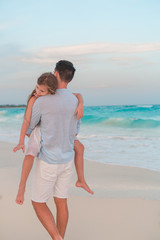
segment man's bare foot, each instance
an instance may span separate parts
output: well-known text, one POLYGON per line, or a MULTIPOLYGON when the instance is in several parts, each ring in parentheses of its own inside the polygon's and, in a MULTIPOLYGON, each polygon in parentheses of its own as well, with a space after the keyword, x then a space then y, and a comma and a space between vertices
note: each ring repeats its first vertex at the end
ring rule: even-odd
POLYGON ((23 189, 24 190, 20 189, 19 188, 18 193, 16 199, 16 203, 20 205, 22 205, 24 201, 24 194, 25 190, 23 189))
POLYGON ((89 193, 93 195, 94 193, 90 188, 84 180, 83 182, 78 180, 77 179, 76 185, 75 183, 76 187, 80 187, 87 191, 89 193))

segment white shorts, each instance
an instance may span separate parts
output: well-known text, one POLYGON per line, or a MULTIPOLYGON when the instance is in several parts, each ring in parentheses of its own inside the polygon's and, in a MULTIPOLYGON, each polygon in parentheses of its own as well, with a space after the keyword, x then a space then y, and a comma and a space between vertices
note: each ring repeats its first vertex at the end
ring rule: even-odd
POLYGON ((73 161, 63 164, 49 164, 37 158, 34 168, 33 173, 31 191, 31 197, 32 201, 44 203, 45 201, 46 203, 52 194, 53 197, 62 198, 67 198, 68 196, 69 187, 73 171, 73 161))
POLYGON ((37 157, 37 156, 40 151, 41 146, 40 141, 41 141, 40 126, 36 126, 34 130, 32 132, 29 138, 28 143, 27 149, 25 155, 31 155, 35 157, 37 157))

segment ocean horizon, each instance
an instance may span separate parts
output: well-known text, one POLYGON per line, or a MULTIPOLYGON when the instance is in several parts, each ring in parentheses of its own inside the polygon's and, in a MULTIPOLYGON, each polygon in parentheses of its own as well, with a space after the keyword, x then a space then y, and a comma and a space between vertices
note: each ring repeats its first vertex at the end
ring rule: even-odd
MULTIPOLYGON (((84 108, 84 116, 81 122, 81 126, 79 136, 79 140, 85 145, 85 159, 93 161, 124 166, 131 166, 145 168, 151 170, 160 171, 160 150, 159 146, 160 142, 160 104, 139 104, 137 105, 130 105, 86 106, 84 108)), ((17 105, 14 107, 0 107, 0 140, 14 143, 18 143, 19 136, 22 122, 24 116, 25 108, 17 105)))

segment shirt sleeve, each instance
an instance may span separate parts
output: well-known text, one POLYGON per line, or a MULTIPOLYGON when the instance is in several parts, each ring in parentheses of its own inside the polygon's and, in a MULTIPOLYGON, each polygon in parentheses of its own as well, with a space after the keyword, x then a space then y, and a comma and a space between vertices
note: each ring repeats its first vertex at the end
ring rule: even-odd
POLYGON ((80 118, 77 122, 77 135, 78 135, 80 128, 81 122, 80 118))
POLYGON ((41 119, 41 114, 40 110, 39 103, 38 99, 37 99, 34 104, 32 108, 32 113, 29 127, 28 128, 26 134, 31 134, 31 133, 33 130, 37 125, 40 121, 41 119))

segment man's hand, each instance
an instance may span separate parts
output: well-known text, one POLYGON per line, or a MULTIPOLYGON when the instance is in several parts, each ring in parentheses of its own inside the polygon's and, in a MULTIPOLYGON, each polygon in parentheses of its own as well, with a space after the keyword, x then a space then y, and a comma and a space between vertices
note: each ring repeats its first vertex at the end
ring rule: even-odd
POLYGON ((13 148, 13 152, 17 152, 15 151, 22 149, 23 153, 25 152, 25 145, 23 144, 18 144, 17 146, 13 148))

